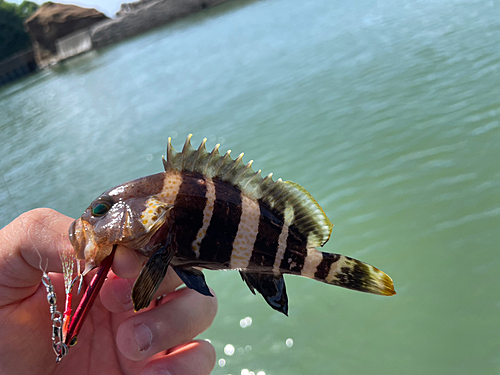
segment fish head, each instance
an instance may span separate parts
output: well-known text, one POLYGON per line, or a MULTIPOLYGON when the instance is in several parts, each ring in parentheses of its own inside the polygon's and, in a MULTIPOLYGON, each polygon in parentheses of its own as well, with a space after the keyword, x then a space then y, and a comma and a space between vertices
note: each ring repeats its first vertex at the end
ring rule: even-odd
MULTIPOLYGON (((173 197, 166 200, 170 194, 163 192, 165 173, 159 173, 122 184, 103 193, 93 201, 81 216, 72 223, 69 229, 69 237, 78 259, 85 260, 85 268, 82 277, 98 266, 100 267, 88 285, 82 298, 66 330, 63 328, 64 344, 68 347, 75 345, 77 336, 94 301, 101 288, 113 261, 115 250, 119 244, 132 250, 136 250, 147 256, 151 256, 164 243, 170 228, 169 212, 173 206, 173 197)), ((63 356, 58 356, 59 361, 63 356)))
POLYGON ((153 175, 129 182, 115 187, 105 192, 94 200, 80 217, 72 223, 69 232, 70 240, 75 250, 77 258, 85 260, 85 266, 84 275, 97 266, 110 254, 114 245, 121 245, 133 250, 137 250, 145 255, 151 255, 153 244, 152 238, 158 230, 168 224, 167 219, 171 206, 159 199, 155 193, 159 190, 154 188, 157 184, 150 180, 162 180, 161 176, 153 175))

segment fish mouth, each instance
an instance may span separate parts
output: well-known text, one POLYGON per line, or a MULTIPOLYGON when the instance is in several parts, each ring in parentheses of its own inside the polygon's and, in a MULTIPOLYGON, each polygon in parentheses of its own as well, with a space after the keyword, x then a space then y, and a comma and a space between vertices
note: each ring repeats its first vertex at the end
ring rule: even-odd
MULTIPOLYGON (((98 269, 87 288, 71 319, 64 341, 64 343, 68 348, 75 345, 77 341, 77 336, 107 276, 113 262, 114 256, 118 243, 110 244, 100 244, 96 239, 95 232, 92 225, 85 220, 79 218, 72 223, 69 229, 69 238, 71 243, 74 248, 77 258, 85 260, 85 269, 81 276, 82 277, 89 273, 93 268, 98 267, 98 269)), ((143 252, 151 251, 150 247, 157 241, 158 236, 164 235, 167 222, 167 213, 171 210, 166 210, 163 213, 146 234, 138 238, 123 245, 132 249, 144 248, 143 252)))
POLYGON ((96 240, 95 232, 91 224, 81 218, 79 218, 72 223, 69 230, 69 238, 72 245, 75 250, 76 257, 81 260, 85 260, 85 268, 82 274, 84 276, 97 266, 107 257, 111 254, 113 248, 113 244, 99 244, 96 240))

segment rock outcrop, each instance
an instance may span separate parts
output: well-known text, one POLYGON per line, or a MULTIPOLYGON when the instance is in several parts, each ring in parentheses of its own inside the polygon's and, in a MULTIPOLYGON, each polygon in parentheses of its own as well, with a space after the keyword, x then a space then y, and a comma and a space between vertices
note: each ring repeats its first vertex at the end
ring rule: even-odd
POLYGON ((83 8, 73 5, 54 3, 49 2, 43 4, 34 14, 25 21, 28 31, 32 40, 35 51, 35 57, 39 66, 43 67, 58 60, 55 40, 79 30, 87 28, 101 21, 109 19, 108 17, 94 9, 83 8))
POLYGON ((93 47, 97 48, 114 43, 141 33, 156 27, 166 24, 179 18, 184 17, 225 2, 229 0, 141 0, 136 2, 123 4, 118 14, 118 18, 97 25, 90 30, 93 47))

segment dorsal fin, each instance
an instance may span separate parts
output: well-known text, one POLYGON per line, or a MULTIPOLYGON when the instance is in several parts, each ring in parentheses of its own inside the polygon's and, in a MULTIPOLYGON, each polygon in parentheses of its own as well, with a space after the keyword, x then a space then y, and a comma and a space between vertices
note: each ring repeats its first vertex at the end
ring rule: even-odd
POLYGON ((168 139, 167 150, 167 160, 163 159, 164 166, 166 171, 184 171, 200 173, 211 178, 217 178, 238 188, 248 197, 256 200, 260 199, 272 208, 284 213, 293 210, 293 224, 301 234, 307 233, 309 244, 314 247, 321 246, 328 241, 333 226, 327 216, 313 197, 300 185, 290 181, 283 181, 279 179, 273 182, 272 173, 264 178, 261 177, 261 171, 254 172, 251 167, 253 160, 245 165, 242 160, 243 152, 234 161, 230 155, 230 150, 223 155, 219 153, 219 143, 215 146, 211 153, 207 151, 205 145, 207 139, 203 140, 198 149, 192 148, 190 140, 193 135, 189 134, 181 152, 177 152, 171 145, 171 138, 168 139))

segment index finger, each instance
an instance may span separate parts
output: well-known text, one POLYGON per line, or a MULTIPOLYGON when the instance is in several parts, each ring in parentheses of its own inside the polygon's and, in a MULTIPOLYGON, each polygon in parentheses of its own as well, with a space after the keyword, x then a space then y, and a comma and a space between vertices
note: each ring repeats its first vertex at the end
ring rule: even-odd
MULTIPOLYGON (((27 288, 39 285, 42 271, 40 267, 47 272, 62 272, 62 266, 59 255, 65 251, 73 251, 68 236, 68 229, 73 219, 48 208, 41 208, 24 213, 0 231, 0 288, 27 288)), ((23 298, 19 295, 18 299, 23 298)))

